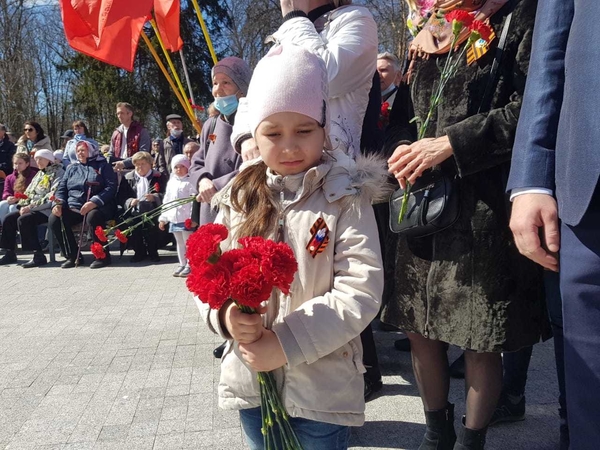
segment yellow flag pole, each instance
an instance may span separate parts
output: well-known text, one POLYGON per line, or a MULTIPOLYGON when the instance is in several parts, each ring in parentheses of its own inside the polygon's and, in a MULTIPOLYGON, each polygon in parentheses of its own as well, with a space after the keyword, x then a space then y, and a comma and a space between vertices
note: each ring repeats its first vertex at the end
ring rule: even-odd
POLYGON ((159 66, 177 97, 197 132, 200 133, 201 131, 201 126, 198 121, 195 115, 191 114, 186 106, 186 105, 190 105, 188 101, 182 97, 174 82, 153 46, 146 34, 142 30, 141 35, 145 42, 150 52, 159 66))
POLYGON ((218 61, 216 55, 208 30, 205 23, 200 9, 197 0, 192 0, 193 5, 201 27, 211 55, 214 64, 216 65, 218 61))
MULTIPOLYGON (((164 55, 171 70, 173 77, 176 82, 180 92, 184 98, 189 98, 186 94, 185 90, 178 75, 169 53, 166 48, 158 30, 155 20, 151 18, 150 22, 153 29, 157 38, 164 55)), ((194 116, 191 106, 188 101, 185 108, 189 115, 194 116)))

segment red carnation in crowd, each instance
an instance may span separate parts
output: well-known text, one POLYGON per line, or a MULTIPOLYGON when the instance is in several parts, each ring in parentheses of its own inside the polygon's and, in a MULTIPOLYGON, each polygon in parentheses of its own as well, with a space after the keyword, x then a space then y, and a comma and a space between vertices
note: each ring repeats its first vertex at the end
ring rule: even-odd
POLYGON ((298 268, 297 262, 294 254, 291 248, 285 243, 276 243, 273 241, 266 241, 265 252, 263 255, 263 261, 262 270, 268 282, 281 290, 284 294, 288 294, 296 272, 298 268))
POLYGON ((214 255, 219 256, 221 252, 219 246, 222 241, 228 237, 228 229, 224 225, 210 223, 203 225, 188 238, 186 245, 187 246, 186 257, 189 260, 191 267, 198 267, 208 262, 214 263, 216 261, 208 261, 214 255))
POLYGON ((258 264, 248 265, 231 274, 231 297, 239 305, 254 309, 258 308, 262 302, 269 299, 273 288, 273 285, 267 281, 258 264))
POLYGON ((28 196, 23 193, 19 192, 16 192, 14 196, 15 198, 19 200, 23 200, 28 199, 28 196))
POLYGON ((106 258, 106 254, 104 250, 104 248, 100 243, 96 242, 95 242, 91 245, 90 249, 93 255, 96 259, 102 259, 106 258))
POLYGON ((470 26, 474 20, 473 16, 467 12, 463 10, 453 10, 445 15, 445 18, 448 23, 452 24, 453 33, 457 34, 465 27, 470 27, 470 26))
POLYGON ((115 237, 122 243, 127 243, 127 239, 126 235, 121 232, 121 230, 117 229, 115 232, 115 237))
POLYGON ((154 187, 154 191, 158 193, 160 189, 160 187, 159 183, 155 183, 153 187, 154 187))
POLYGON ((242 249, 233 249, 223 253, 219 261, 220 264, 232 273, 240 270, 247 265, 256 265, 260 264, 260 256, 251 250, 244 248, 242 249))
POLYGON ((184 226, 186 230, 190 230, 192 227, 192 222, 191 218, 189 218, 184 221, 184 226))
POLYGON ((381 106, 381 111, 380 111, 382 116, 387 117, 389 116, 391 108, 389 102, 385 101, 381 106))
POLYGON ((97 226, 95 230, 95 234, 99 241, 104 243, 108 242, 104 229, 100 226, 97 226))
POLYGON ((185 281, 189 291, 198 296, 203 303, 207 303, 211 309, 220 309, 223 305, 230 297, 230 293, 229 289, 231 277, 229 271, 220 264, 206 265, 203 267, 195 267, 185 281))
POLYGON ((469 26, 471 32, 479 35, 479 38, 475 39, 476 40, 480 38, 485 40, 486 42, 490 42, 490 39, 493 32, 492 28, 487 24, 483 22, 478 20, 474 20, 469 26))

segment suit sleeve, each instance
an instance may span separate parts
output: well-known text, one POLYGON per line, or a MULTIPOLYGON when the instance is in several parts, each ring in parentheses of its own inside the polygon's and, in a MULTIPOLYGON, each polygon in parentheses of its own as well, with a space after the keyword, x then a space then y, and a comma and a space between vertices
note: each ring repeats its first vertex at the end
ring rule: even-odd
POLYGON ((574 13, 574 0, 545 0, 538 3, 529 74, 525 91, 520 121, 517 129, 507 190, 529 187, 538 187, 555 190, 555 150, 559 117, 562 106, 565 76, 565 54, 571 25, 574 13))

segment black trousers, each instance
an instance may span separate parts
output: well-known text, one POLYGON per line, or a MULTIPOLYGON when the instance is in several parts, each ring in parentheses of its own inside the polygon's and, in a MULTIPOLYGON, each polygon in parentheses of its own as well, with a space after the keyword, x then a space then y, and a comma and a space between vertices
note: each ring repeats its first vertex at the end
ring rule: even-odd
MULTIPOLYGON (((67 208, 62 208, 62 224, 61 218, 52 214, 48 221, 50 227, 64 255, 69 259, 75 259, 78 252, 78 243, 76 242, 72 227, 82 222, 84 218, 80 213, 71 210, 67 208)), ((98 209, 93 209, 86 215, 86 222, 93 230, 98 226, 104 227, 107 219, 102 211, 98 209)), ((98 238, 92 233, 95 242, 99 242, 98 238)), ((105 249, 107 253, 109 249, 105 249)))
POLYGON ((19 211, 6 215, 3 223, 2 234, 0 238, 0 248, 14 250, 16 246, 16 239, 17 231, 20 231, 23 249, 31 249, 34 251, 41 251, 42 249, 38 238, 37 227, 48 222, 48 216, 41 212, 35 211, 21 215, 19 211))

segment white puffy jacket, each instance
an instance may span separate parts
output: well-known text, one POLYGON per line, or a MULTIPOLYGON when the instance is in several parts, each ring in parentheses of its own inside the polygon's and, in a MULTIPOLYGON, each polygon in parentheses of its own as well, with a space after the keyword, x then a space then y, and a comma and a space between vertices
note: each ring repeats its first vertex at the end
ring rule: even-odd
MULTIPOLYGON (((188 174, 184 177, 180 178, 172 174, 169 179, 163 201, 164 204, 170 201, 187 197, 197 193, 197 191, 188 174)), ((159 217, 159 222, 182 223, 187 219, 191 218, 192 208, 192 203, 187 203, 187 204, 164 211, 159 217)))
MULTIPOLYGON (((334 154, 335 159, 310 169, 298 182, 294 197, 284 206, 285 224, 284 240, 291 246, 298 261, 298 268, 289 295, 274 294, 264 317, 264 324, 274 329, 289 363, 274 372, 289 416, 349 426, 361 426, 364 421, 364 370, 360 334, 378 312, 383 288, 383 274, 378 231, 371 203, 375 194, 386 195, 381 191, 388 173, 382 163, 359 156, 357 163, 339 149, 334 154), (324 251, 313 258, 306 248, 311 238, 311 228, 317 219, 324 219, 329 229, 330 241, 324 251)), ((243 362, 236 342, 229 340, 222 361, 219 388, 219 406, 225 409, 242 409, 260 406, 259 389, 255 373, 243 362)), ((216 221, 234 230, 245 217, 231 209, 228 186, 216 195, 221 207, 216 221)), ((218 312, 195 298, 201 314, 211 330, 226 339, 232 339, 220 325, 218 312)), ((277 191, 290 184, 285 179, 272 182, 273 198, 279 198, 277 191)), ((221 247, 224 251, 236 245, 232 235, 221 247)))
MULTIPOLYGON (((290 43, 304 47, 320 56, 324 61, 327 67, 329 82, 331 131, 330 136, 334 149, 341 149, 353 157, 360 153, 360 140, 362 127, 377 60, 378 44, 377 25, 368 9, 362 6, 349 5, 338 8, 324 15, 313 24, 308 18, 298 17, 285 21, 273 35, 275 41, 281 43, 290 43), (318 32, 314 25, 323 26, 322 31, 318 32)), ((231 139, 234 147, 239 150, 239 142, 252 133, 243 115, 248 114, 246 100, 241 98, 231 139)))

